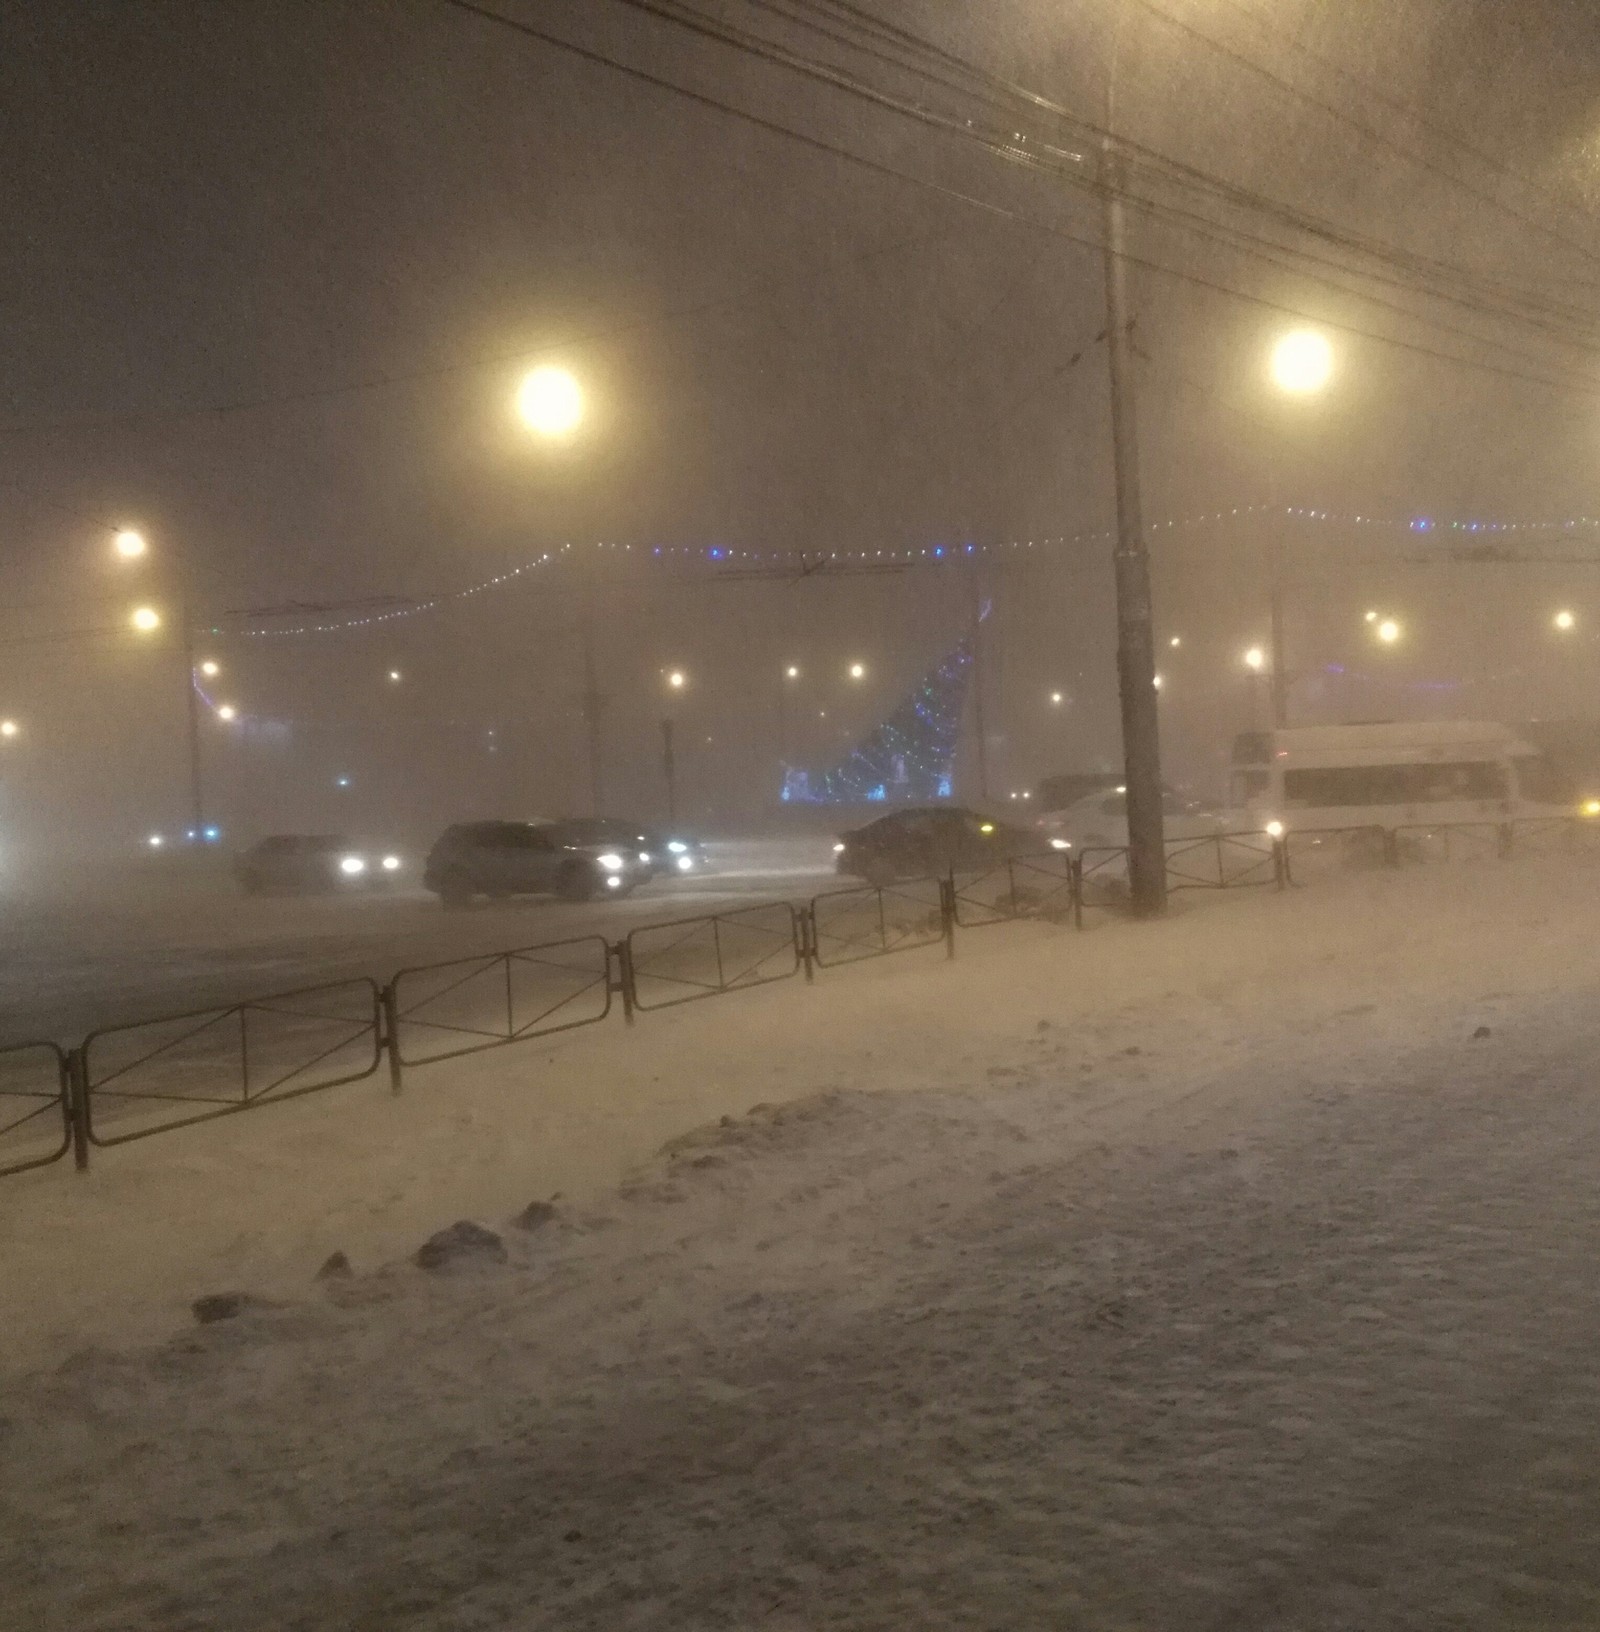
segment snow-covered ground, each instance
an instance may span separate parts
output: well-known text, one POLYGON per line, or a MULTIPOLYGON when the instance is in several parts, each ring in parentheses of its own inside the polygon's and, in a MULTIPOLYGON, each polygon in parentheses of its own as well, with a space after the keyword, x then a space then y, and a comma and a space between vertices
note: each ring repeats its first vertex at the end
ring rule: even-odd
POLYGON ((150 1632, 540 1628, 1299 1628, 1586 1627, 1600 1624, 1600 1282, 1600 1105, 1593 949, 1600 867, 1531 861, 1353 877, 1292 893, 1182 898, 1172 921, 1144 926, 994 928, 965 935, 955 964, 927 951, 728 998, 421 1072, 397 1102, 373 1082, 109 1153, 87 1178, 48 1172, 0 1188, 0 1267, 8 1360, 35 1368, 0 1394, 0 1626, 150 1632), (460 1216, 504 1228, 509 1261, 440 1275, 403 1262, 424 1235, 460 1216), (237 1288, 284 1302, 211 1327, 184 1325, 188 1298, 237 1288), (553 1220, 530 1233, 504 1227, 512 1212, 560 1191, 553 1220), (358 1276, 313 1286, 316 1263, 342 1248, 358 1276))

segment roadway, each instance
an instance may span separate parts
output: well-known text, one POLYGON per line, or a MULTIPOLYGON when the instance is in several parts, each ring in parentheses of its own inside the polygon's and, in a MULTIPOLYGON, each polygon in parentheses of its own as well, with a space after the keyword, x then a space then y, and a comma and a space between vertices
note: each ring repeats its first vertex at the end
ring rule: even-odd
POLYGON ((533 899, 448 912, 420 888, 327 897, 242 897, 218 882, 206 888, 161 888, 145 877, 58 896, 13 899, 0 916, 0 1044, 40 1039, 74 1042, 90 1030, 361 976, 385 980, 399 968, 596 933, 615 939, 638 924, 773 899, 801 900, 837 884, 826 839, 733 842, 711 846, 710 871, 695 877, 657 879, 622 900, 573 904, 533 899))

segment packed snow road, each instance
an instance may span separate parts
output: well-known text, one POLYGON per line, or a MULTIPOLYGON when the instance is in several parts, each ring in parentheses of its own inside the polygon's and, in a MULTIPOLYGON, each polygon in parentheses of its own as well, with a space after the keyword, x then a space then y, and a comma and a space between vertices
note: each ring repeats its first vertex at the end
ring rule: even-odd
POLYGON ((130 1148, 82 1180, 35 1174, 1 1199, 11 1332, 44 1369, 8 1387, 0 1430, 0 1622, 50 1632, 431 1632, 711 1628, 1203 1632, 1419 1632, 1600 1625, 1600 1279, 1599 979, 1590 960, 1600 869, 1520 864, 1370 876, 1293 894, 1183 900, 1171 922, 1075 933, 1038 924, 967 937, 956 962, 917 954, 654 1016, 649 1024, 475 1057, 400 1100, 335 1095, 130 1148), (404 1260, 425 1234, 465 1214, 500 1229, 505 1249, 433 1274, 404 1260), (283 1301, 177 1336, 187 1298, 233 1287, 283 1301), (333 1248, 349 1250, 357 1275, 314 1287, 310 1271, 333 1248), (536 1230, 506 1228, 511 1213, 556 1191, 536 1230))
POLYGON ((147 880, 108 880, 103 889, 7 902, 0 918, 0 1044, 43 1038, 71 1042, 96 1026, 134 1021, 360 976, 385 981, 396 969, 573 936, 620 935, 638 923, 715 910, 730 903, 803 897, 836 885, 825 841, 712 845, 712 869, 702 876, 656 880, 621 901, 572 904, 533 898, 449 913, 420 888, 334 896, 243 898, 220 879, 207 889, 164 888, 147 880))

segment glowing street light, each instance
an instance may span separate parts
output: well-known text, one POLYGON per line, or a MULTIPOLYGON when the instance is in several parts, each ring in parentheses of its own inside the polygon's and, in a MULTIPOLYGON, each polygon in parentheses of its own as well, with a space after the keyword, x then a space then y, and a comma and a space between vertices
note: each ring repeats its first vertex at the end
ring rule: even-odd
POLYGON ((1560 631, 1565 632, 1572 630, 1576 622, 1575 615, 1569 610, 1563 609, 1556 612, 1552 620, 1555 628, 1560 631))
POLYGON ((1395 620, 1391 618, 1380 621, 1375 630, 1378 639, 1385 644, 1394 644, 1400 637, 1402 632, 1401 625, 1395 620))
POLYGON ((215 711, 218 718, 224 722, 233 722, 237 717, 237 708, 233 705, 225 703, 218 706, 215 711))
POLYGON ((133 611, 129 621, 134 630, 141 633, 150 633, 160 628, 162 622, 160 615, 152 606, 140 606, 133 611))
POLYGON ((216 678, 220 673, 220 666, 215 660, 208 659, 200 662, 199 671, 205 678, 216 678))
POLYGON ((787 666, 785 672, 786 678, 793 680, 798 679, 801 671, 797 665, 792 664, 787 666))
POLYGON ((1157 690, 1161 690, 1163 683, 1163 678, 1160 673, 1156 673, 1153 677, 1153 687, 1157 690))
POLYGON ((1364 614, 1364 621, 1369 624, 1377 623, 1380 614, 1375 610, 1369 609, 1364 614))
POLYGON ((1169 646, 1174 649, 1180 648, 1181 642, 1181 636, 1173 635, 1169 641, 1169 646))
POLYGON ((148 546, 144 536, 134 529, 121 529, 114 534, 113 546, 117 555, 124 560, 138 559, 146 554, 148 546))
POLYGON ((564 368, 547 365, 536 368, 525 376, 518 390, 516 401, 518 412, 527 426, 538 434, 549 437, 561 437, 570 434, 582 420, 584 407, 582 390, 576 378, 564 368))
POLYGON ((397 669, 392 669, 388 671, 387 679, 392 683, 399 683, 402 678, 402 673, 397 669))
POLYGON ((1054 691, 1050 693, 1049 700, 1052 706, 1060 706, 1065 702, 1064 694, 1060 691, 1054 691))
POLYGON ((1271 353, 1270 368, 1272 379, 1279 389, 1291 395, 1309 395, 1322 389, 1331 377, 1333 369, 1333 351, 1326 337, 1316 330, 1300 329, 1285 334, 1276 342, 1271 353))
POLYGON ((861 680, 865 677, 866 669, 864 665, 860 662, 855 662, 850 665, 848 672, 851 679, 857 681, 861 680))
POLYGON ((1243 661, 1247 668, 1258 673, 1265 669, 1266 659, 1265 654, 1262 648, 1258 646, 1252 646, 1243 655, 1243 661))
POLYGON ((11 739, 16 737, 19 733, 20 728, 16 720, 10 718, 0 719, 0 737, 11 739))
POLYGON ((666 678, 668 686, 674 690, 682 690, 686 684, 686 676, 683 671, 674 669, 667 674, 666 678))

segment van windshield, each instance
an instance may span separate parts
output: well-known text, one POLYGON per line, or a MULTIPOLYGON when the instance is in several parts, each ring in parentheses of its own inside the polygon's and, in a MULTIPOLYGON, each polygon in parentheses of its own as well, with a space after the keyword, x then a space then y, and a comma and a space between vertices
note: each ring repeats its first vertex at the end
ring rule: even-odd
POLYGON ((1508 796, 1506 769, 1496 761, 1462 761, 1452 762, 1408 763, 1354 767, 1307 767, 1283 772, 1284 803, 1289 807, 1308 808, 1397 805, 1500 800, 1508 796))

